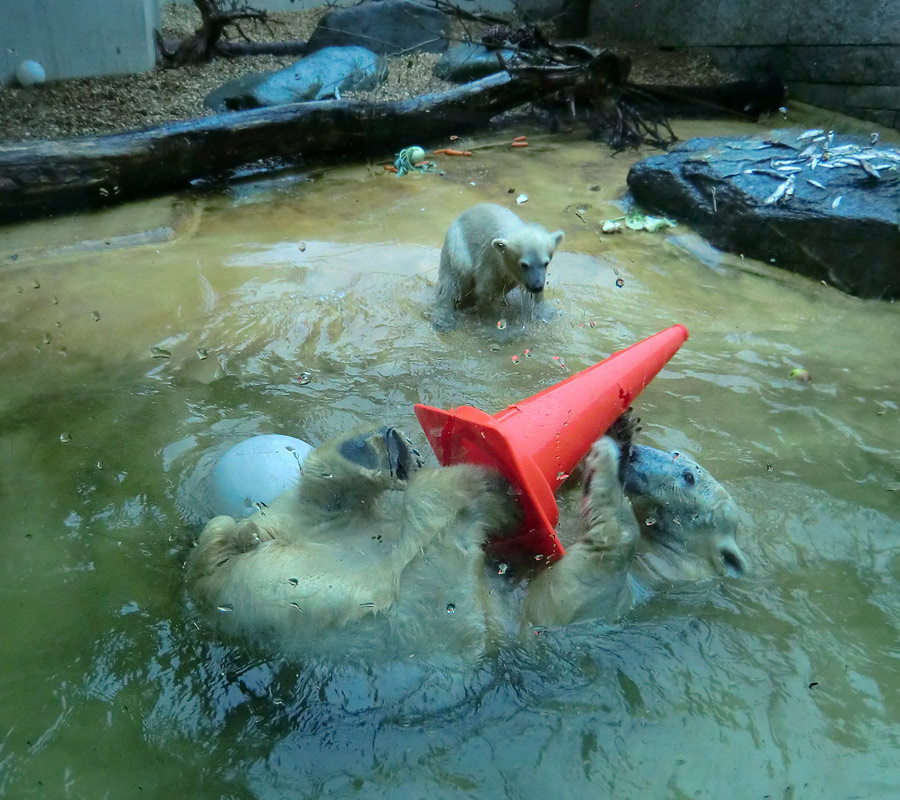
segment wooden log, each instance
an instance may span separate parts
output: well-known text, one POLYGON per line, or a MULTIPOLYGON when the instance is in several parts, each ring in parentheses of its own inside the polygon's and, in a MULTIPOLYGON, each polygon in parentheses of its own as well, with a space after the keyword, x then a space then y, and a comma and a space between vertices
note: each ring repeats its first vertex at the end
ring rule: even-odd
POLYGON ((492 116, 521 104, 535 95, 531 83, 499 72, 469 84, 407 100, 374 104, 357 100, 310 102, 224 114, 110 135, 0 146, 0 222, 43 216, 62 211, 98 207, 187 187, 191 181, 217 176, 264 159, 283 167, 330 157, 367 155, 377 159, 408 145, 485 125, 492 116))

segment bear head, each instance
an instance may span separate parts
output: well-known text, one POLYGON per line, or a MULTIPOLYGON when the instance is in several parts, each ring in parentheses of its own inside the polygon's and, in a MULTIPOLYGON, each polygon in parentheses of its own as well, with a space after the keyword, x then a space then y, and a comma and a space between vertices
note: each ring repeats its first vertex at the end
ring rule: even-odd
POLYGON ((303 476, 298 489, 301 499, 311 506, 337 513, 349 510, 348 505, 365 505, 377 494, 389 489, 403 489, 408 481, 423 464, 421 455, 402 432, 390 426, 375 428, 360 428, 325 443, 311 452, 304 463, 302 470, 303 476))
POLYGON ((632 445, 621 465, 620 475, 641 527, 642 535, 667 556, 672 563, 684 563, 684 578, 694 577, 705 568, 715 575, 739 575, 748 571, 747 562, 736 541, 738 514, 736 505, 730 495, 707 471, 688 456, 677 451, 667 452, 641 445, 632 445))
POLYGON ((564 237, 564 232, 560 230, 550 234, 542 226, 535 224, 524 225, 512 235, 492 239, 491 245, 499 255, 510 278, 534 295, 544 290, 546 278, 546 272, 551 259, 564 237))

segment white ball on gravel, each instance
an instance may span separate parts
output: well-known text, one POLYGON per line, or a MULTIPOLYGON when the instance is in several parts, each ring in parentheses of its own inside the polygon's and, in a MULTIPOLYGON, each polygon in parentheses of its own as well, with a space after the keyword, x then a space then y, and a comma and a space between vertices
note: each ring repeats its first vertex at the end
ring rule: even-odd
POLYGON ((293 437, 277 434, 267 434, 253 437, 238 443, 223 454, 210 473, 207 488, 207 500, 210 510, 216 514, 225 514, 238 519, 245 517, 257 510, 260 504, 268 504, 287 489, 297 485, 300 479, 302 463, 313 448, 307 443, 293 437))
POLYGON ((46 74, 42 65, 36 61, 30 60, 25 60, 19 64, 16 70, 16 77, 19 83, 24 87, 40 84, 46 82, 46 74))

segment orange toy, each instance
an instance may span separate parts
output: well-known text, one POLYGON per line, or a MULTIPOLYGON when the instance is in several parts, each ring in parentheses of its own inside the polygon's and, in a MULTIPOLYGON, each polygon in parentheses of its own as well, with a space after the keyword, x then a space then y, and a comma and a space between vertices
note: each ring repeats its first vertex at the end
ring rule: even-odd
POLYGON ((592 445, 629 406, 689 337, 686 327, 677 324, 619 352, 557 384, 505 409, 493 417, 474 407, 464 406, 448 411, 417 404, 414 411, 440 463, 445 466, 460 463, 471 463, 495 468, 507 478, 518 493, 525 517, 522 529, 514 536, 491 544, 498 554, 526 553, 552 561, 561 557, 565 550, 554 532, 559 513, 554 494, 592 445))

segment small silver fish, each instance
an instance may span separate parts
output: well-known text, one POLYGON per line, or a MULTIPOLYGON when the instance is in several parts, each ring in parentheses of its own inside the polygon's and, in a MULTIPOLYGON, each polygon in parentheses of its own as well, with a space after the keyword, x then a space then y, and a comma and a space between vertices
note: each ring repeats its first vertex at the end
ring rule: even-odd
POLYGON ((832 209, 836 209, 839 205, 841 202, 843 198, 842 194, 841 196, 836 197, 835 199, 832 203, 832 209))
POLYGON ((783 198, 789 199, 793 192, 794 178, 791 176, 776 188, 774 192, 763 201, 766 205, 774 204, 783 198))
POLYGON ((810 129, 797 136, 797 140, 800 141, 813 137, 821 135, 824 135, 825 131, 821 129, 810 129))
POLYGON ((875 178, 880 180, 881 176, 879 172, 875 167, 871 165, 865 160, 860 160, 859 164, 868 175, 875 178))
POLYGON ((821 189, 825 189, 826 187, 821 183, 817 181, 811 179, 807 179, 807 182, 812 185, 816 187, 821 189))

